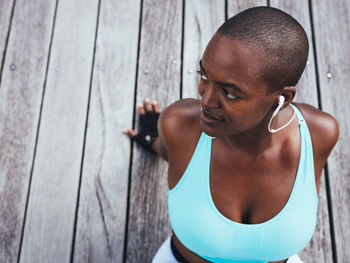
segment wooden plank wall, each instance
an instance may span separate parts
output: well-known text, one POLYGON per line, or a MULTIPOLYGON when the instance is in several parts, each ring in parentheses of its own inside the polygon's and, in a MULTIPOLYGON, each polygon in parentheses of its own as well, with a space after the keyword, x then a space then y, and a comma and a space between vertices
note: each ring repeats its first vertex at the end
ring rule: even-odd
POLYGON ((127 207, 129 162, 131 149, 129 141, 122 132, 125 127, 131 127, 133 119, 134 95, 138 45, 140 6, 140 1, 130 0, 128 1, 101 1, 100 6, 97 34, 95 57, 93 71, 91 93, 82 174, 76 232, 73 255, 73 262, 123 262, 124 243, 127 207))
MULTIPOLYGON (((25 221, 26 207, 30 185, 30 179, 35 157, 36 140, 46 77, 47 65, 49 57, 55 10, 55 2, 51 1, 43 3, 39 0, 28 1, 22 0, 16 0, 12 17, 9 13, 11 8, 1 9, 0 17, 11 17, 11 21, 4 24, 11 26, 3 57, 4 61, 1 73, 0 100, 0 213, 1 217, 0 226, 0 262, 18 262, 18 259, 22 237, 22 230, 25 221)), ((32 253, 37 252, 34 246, 37 240, 32 240, 32 253)), ((7 6, 2 4, 2 8, 7 6)))
POLYGON ((183 82, 182 89, 182 98, 199 98, 197 87, 199 79, 199 74, 196 73, 199 68, 199 61, 204 51, 207 44, 220 25, 225 21, 225 1, 221 0, 217 1, 205 0, 207 1, 199 0, 189 1, 185 1, 184 37, 183 42, 183 67, 182 78, 183 82), (207 8, 202 8, 204 6, 207 8))
POLYGON ((126 128, 137 127, 138 119, 136 108, 146 97, 159 102, 161 109, 182 97, 197 97, 198 62, 209 39, 225 19, 249 7, 260 5, 277 7, 291 14, 302 24, 308 34, 310 45, 308 64, 298 86, 296 101, 309 103, 334 115, 339 122, 341 134, 339 142, 331 156, 321 182, 317 229, 311 242, 300 254, 304 262, 347 262, 349 257, 350 191, 347 182, 350 172, 349 160, 350 156, 350 109, 346 100, 346 82, 349 76, 350 5, 347 0, 326 1, 230 0, 176 0, 172 1, 138 0, 118 1, 80 0, 34 1, 15 0, 0 3, 0 180, 0 262, 114 262, 150 262, 156 251, 171 231, 167 211, 167 163, 149 154, 121 133, 126 128))
MULTIPOLYGON (((161 108, 180 98, 181 62, 181 46, 183 6, 180 0, 169 1, 143 0, 138 70, 136 93, 136 105, 141 104, 146 97, 158 101, 161 108)), ((131 176, 129 222, 127 233, 126 262, 149 262, 159 245, 170 232, 170 227, 167 212, 167 167, 164 161, 144 151, 138 144, 133 150, 131 176)), ((139 123, 137 117, 135 123, 139 123)))
POLYGON ((334 1, 313 1, 312 8, 312 12, 316 52, 317 56, 318 84, 320 91, 320 107, 335 116, 339 123, 340 129, 340 134, 339 141, 329 159, 326 172, 328 183, 329 205, 331 213, 331 227, 334 232, 332 236, 333 243, 334 260, 337 262, 348 262, 350 258, 350 230, 349 226, 350 218, 350 187, 349 183, 350 171, 350 109, 348 101, 348 95, 350 60, 350 49, 348 44, 350 40, 350 3, 346 0, 338 0, 334 1))
MULTIPOLYGON (((6 42, 8 38, 10 29, 11 29, 10 22, 12 20, 10 20, 12 12, 14 5, 14 0, 10 0, 12 1, 0 1, 0 26, 1 24, 0 33, 0 63, 1 61, 0 68, 0 72, 2 72, 2 70, 4 55, 6 52, 6 42)), ((1 81, 1 76, 0 78, 0 83, 1 81)))
POLYGON ((91 70, 93 59, 98 8, 98 0, 82 0, 78 1, 60 0, 57 5, 55 24, 42 108, 40 127, 38 134, 36 154, 34 162, 21 253, 20 262, 37 262, 45 258, 50 259, 50 262, 66 262, 70 260, 77 199, 84 142, 87 108, 89 97, 91 70))

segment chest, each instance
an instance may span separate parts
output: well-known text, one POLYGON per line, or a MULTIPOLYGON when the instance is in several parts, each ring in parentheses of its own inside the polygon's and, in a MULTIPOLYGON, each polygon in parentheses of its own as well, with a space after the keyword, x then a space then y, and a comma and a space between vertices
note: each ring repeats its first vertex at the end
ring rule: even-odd
POLYGON ((291 161, 286 162, 281 158, 264 158, 258 161, 247 161, 241 160, 233 161, 230 165, 225 163, 217 156, 212 157, 210 165, 209 180, 210 194, 214 204, 220 213, 229 219, 236 222, 248 224, 255 224, 267 221, 277 215, 283 208, 287 202, 291 194, 294 184, 298 167, 299 155, 295 154, 291 161))
MULTIPOLYGON (((238 152, 236 155, 227 156, 227 152, 220 150, 219 144, 216 144, 214 139, 212 148, 212 152, 209 167, 209 181, 210 195, 213 202, 218 211, 224 216, 229 219, 236 222, 248 224, 254 224, 264 222, 274 217, 284 206, 287 202, 292 191, 297 172, 300 155, 300 144, 294 144, 294 146, 286 146, 284 150, 274 149, 264 155, 254 159, 242 157, 238 152)), ((186 156, 184 154, 182 160, 176 165, 169 165, 168 178, 169 188, 172 189, 180 180, 190 160, 186 160, 186 156)))

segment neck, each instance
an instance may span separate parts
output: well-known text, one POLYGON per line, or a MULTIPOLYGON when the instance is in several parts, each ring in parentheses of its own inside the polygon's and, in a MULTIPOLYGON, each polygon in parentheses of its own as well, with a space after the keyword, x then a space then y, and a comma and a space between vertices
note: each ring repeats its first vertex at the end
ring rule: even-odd
POLYGON ((247 153, 250 157, 258 156, 273 144, 274 139, 271 133, 267 129, 265 125, 266 130, 262 127, 259 129, 252 129, 246 132, 240 134, 228 136, 223 137, 223 139, 228 148, 237 150, 238 148, 242 152, 247 153))
MULTIPOLYGON (((228 148, 232 150, 239 150, 246 153, 253 158, 258 156, 271 147, 271 146, 276 144, 276 141, 281 137, 278 135, 282 134, 282 130, 274 134, 270 133, 267 127, 272 115, 272 110, 258 125, 253 128, 249 130, 239 134, 226 136, 222 137, 223 141, 228 148)), ((291 116, 292 118, 293 111, 290 106, 285 109, 280 111, 277 115, 272 122, 272 127, 280 127, 290 120, 291 116)))

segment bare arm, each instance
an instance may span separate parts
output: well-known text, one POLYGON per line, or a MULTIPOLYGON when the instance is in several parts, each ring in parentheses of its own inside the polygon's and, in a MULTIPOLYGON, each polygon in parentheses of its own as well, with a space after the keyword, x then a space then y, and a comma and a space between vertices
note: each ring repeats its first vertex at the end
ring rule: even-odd
POLYGON ((161 142, 161 139, 158 137, 152 144, 152 148, 157 154, 158 155, 163 159, 166 161, 168 161, 167 153, 164 147, 161 142))
POLYGON ((300 108, 305 119, 308 125, 310 132, 313 146, 314 156, 315 172, 320 175, 327 160, 331 152, 335 146, 339 138, 339 126, 336 119, 331 115, 316 108, 314 106, 302 103, 298 103, 298 107, 300 108))

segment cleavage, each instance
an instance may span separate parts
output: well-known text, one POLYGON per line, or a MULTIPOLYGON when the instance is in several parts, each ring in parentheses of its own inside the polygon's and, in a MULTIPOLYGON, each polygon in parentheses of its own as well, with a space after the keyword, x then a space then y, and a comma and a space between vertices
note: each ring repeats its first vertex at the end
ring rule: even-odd
POLYGON ((300 147, 298 152, 296 145, 294 151, 288 148, 289 154, 292 154, 292 158, 285 158, 277 152, 268 154, 256 161, 250 161, 243 158, 237 153, 237 159, 232 156, 229 161, 226 155, 221 151, 216 151, 216 143, 214 139, 212 142, 212 150, 209 173, 209 185, 211 197, 217 210, 224 216, 232 221, 245 224, 256 224, 265 222, 276 216, 285 206, 291 194, 296 176, 299 159, 300 147))

